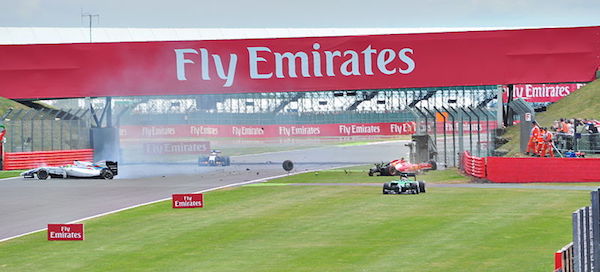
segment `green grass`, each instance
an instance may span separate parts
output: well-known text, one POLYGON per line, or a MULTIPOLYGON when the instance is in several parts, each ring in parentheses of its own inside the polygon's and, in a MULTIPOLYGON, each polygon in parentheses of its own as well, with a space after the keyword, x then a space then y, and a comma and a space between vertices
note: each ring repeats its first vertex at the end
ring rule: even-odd
POLYGON ((9 108, 13 108, 14 110, 23 109, 31 109, 19 103, 9 99, 2 97, 0 97, 0 116, 4 115, 4 114, 9 108))
MULTIPOLYGON (((553 104, 549 106, 546 112, 536 114, 536 120, 542 127, 551 127, 554 121, 563 118, 570 119, 574 118, 581 119, 593 119, 600 120, 600 96, 597 95, 600 91, 600 79, 592 82, 573 93, 553 104)), ((509 151, 508 156, 525 155, 519 154, 519 141, 520 125, 509 127, 503 137, 511 140, 507 143, 499 148, 504 149, 509 151)))
MULTIPOLYGON (((553 253, 571 240, 570 216, 572 211, 589 203, 589 192, 548 190, 446 188, 432 188, 424 195, 381 195, 379 187, 329 186, 254 186, 215 191, 205 194, 206 208, 172 210, 169 202, 162 202, 91 220, 85 222, 86 240, 81 242, 48 242, 45 231, 0 243, 0 270, 5 271, 345 271, 547 271, 552 269, 553 253)), ((341 180, 346 175, 338 170, 337 175, 341 180)), ((273 182, 283 183, 284 178, 273 182)))
MULTIPOLYGON (((368 170, 373 165, 365 165, 363 166, 347 167, 301 174, 289 176, 270 181, 270 182, 285 183, 380 183, 389 181, 394 179, 398 179, 400 177, 380 176, 368 176, 368 170)), ((458 173, 457 168, 450 168, 445 170, 431 171, 426 172, 417 175, 417 179, 433 183, 467 183, 470 179, 458 173)))
POLYGON ((9 170, 5 171, 0 171, 0 179, 8 178, 12 177, 16 177, 20 175, 20 173, 24 171, 25 170, 9 170))

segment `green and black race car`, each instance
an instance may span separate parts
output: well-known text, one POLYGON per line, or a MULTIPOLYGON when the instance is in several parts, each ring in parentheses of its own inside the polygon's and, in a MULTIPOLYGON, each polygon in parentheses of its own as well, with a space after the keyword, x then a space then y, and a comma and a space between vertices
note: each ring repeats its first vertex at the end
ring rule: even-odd
POLYGON ((412 173, 404 173, 400 175, 402 178, 398 180, 394 180, 383 184, 383 194, 414 194, 425 193, 426 191, 425 187, 426 185, 424 181, 416 181, 416 174, 412 173), (413 180, 408 180, 409 175, 415 179, 413 180))

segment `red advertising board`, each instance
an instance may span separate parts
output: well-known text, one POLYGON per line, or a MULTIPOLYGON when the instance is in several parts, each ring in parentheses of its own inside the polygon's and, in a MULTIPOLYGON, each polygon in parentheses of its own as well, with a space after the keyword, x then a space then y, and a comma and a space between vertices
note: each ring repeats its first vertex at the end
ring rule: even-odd
POLYGON ((487 157, 487 179, 493 182, 502 183, 544 182, 600 182, 600 158, 519 158, 497 157, 487 157))
POLYGON ((203 198, 203 194, 173 194, 172 197, 172 208, 202 208, 204 205, 203 198))
POLYGON ((144 143, 143 148, 145 154, 189 154, 208 153, 210 150, 210 142, 206 141, 197 141, 193 142, 158 142, 144 143))
POLYGON ((15 99, 155 95, 178 95, 224 93, 346 90, 448 86, 465 86, 527 83, 532 82, 592 82, 599 65, 600 49, 597 38, 600 32, 600 26, 588 27, 408 34, 296 38, 232 40, 62 44, 36 45, 0 45, 0 96, 15 99))
POLYGON ((291 125, 190 125, 167 125, 145 126, 120 126, 120 135, 122 139, 156 138, 203 137, 227 137, 250 138, 291 137, 332 136, 384 135, 409 135, 415 133, 416 126, 415 122, 398 122, 394 123, 365 123, 331 124, 291 125))
MULTIPOLYGON (((571 93, 586 85, 586 83, 563 83, 559 84, 519 84, 513 85, 513 99, 522 98, 528 102, 555 102, 565 97, 571 93)), ((503 102, 508 102, 508 86, 503 86, 504 90, 503 97, 503 102)))
POLYGON ((65 240, 84 240, 84 224, 48 224, 47 237, 48 241, 65 240))

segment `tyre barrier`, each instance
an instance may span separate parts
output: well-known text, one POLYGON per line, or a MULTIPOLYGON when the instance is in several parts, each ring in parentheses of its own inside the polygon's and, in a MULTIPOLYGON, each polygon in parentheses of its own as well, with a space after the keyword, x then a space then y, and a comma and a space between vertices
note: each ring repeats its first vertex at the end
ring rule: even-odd
POLYGON ((93 161, 93 149, 81 149, 79 150, 68 150, 46 151, 24 152, 20 152, 4 153, 4 159, 3 170, 12 170, 36 168, 43 166, 59 166, 69 164, 76 160, 83 161, 93 161))
POLYGON ((486 163, 486 158, 484 158, 473 156, 466 150, 462 155, 462 167, 464 172, 468 175, 479 178, 486 178, 487 174, 486 163))

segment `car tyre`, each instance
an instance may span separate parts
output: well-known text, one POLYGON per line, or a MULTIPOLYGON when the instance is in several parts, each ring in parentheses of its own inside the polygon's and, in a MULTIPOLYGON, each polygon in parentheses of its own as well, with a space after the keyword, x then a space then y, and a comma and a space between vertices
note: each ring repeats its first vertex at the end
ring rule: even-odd
POLYGON ((384 183, 383 186, 383 194, 389 194, 389 190, 391 190, 390 185, 389 183, 384 183))
POLYGON ((418 190, 422 193, 426 193, 425 182, 421 181, 418 181, 418 188, 419 186, 418 190))
POLYGON ((374 174, 372 169, 370 169, 368 173, 369 176, 373 176, 373 174, 374 174))
POLYGON ((387 169, 390 176, 395 176, 399 173, 397 169, 394 166, 390 165, 387 169))
POLYGON ((198 165, 201 166, 205 166, 206 164, 207 161, 208 163, 208 157, 204 156, 201 156, 198 160, 198 165))
POLYGON ((37 175, 38 179, 42 180, 46 180, 49 176, 49 174, 47 170, 45 169, 40 169, 39 171, 38 169, 37 175))
POLYGON ((110 180, 114 178, 114 174, 108 169, 103 169, 100 174, 101 177, 106 180, 110 180))

